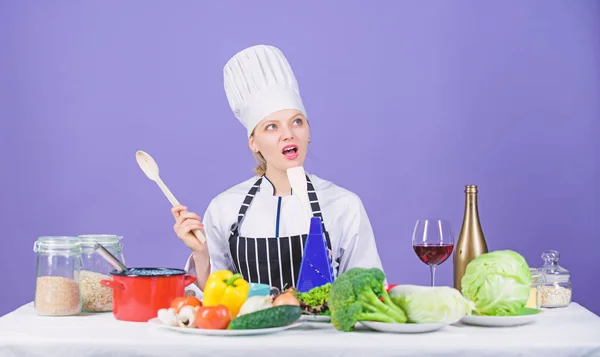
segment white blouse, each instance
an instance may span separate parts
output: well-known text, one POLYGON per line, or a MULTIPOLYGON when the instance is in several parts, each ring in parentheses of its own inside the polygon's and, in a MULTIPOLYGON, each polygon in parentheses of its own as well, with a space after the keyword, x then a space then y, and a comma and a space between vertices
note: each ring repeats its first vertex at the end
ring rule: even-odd
MULTIPOLYGON (((378 268, 383 270, 369 218, 359 197, 355 194, 315 175, 309 174, 320 204, 324 225, 330 237, 334 262, 339 259, 339 270, 338 275, 353 267, 378 268)), ((307 234, 302 220, 297 218, 305 216, 301 203, 295 195, 279 197, 274 195, 274 186, 265 176, 239 228, 239 235, 246 237, 280 237, 307 234)), ((236 222, 239 210, 248 192, 260 177, 255 176, 217 195, 210 203, 202 219, 204 225, 210 258, 211 272, 225 269, 234 271, 228 243, 232 224, 236 222)), ((190 254, 184 269, 190 274, 196 276, 194 262, 190 254)), ((186 289, 192 289, 201 294, 196 285, 192 284, 186 289)))

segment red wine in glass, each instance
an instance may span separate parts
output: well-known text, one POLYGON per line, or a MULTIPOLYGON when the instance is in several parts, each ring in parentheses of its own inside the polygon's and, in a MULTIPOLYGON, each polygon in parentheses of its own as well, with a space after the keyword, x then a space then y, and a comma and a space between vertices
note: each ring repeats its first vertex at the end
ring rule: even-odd
POLYGON ((453 250, 453 244, 430 244, 424 243, 422 244, 418 244, 412 245, 415 251, 420 260, 426 264, 431 265, 438 265, 444 262, 451 254, 453 250))
POLYGON ((413 233, 412 242, 413 248, 419 259, 424 263, 430 266, 431 280, 431 286, 434 286, 435 280, 435 268, 446 261, 452 253, 453 249, 453 236, 449 224, 446 220, 436 219, 425 219, 416 221, 413 233))

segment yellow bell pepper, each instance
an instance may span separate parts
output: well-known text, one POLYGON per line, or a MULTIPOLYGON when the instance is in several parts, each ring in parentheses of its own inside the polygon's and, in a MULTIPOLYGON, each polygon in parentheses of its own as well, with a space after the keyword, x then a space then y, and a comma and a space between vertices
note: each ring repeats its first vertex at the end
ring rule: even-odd
POLYGON ((236 317, 241 307, 246 300, 249 293, 250 287, 248 282, 242 278, 240 274, 234 274, 230 271, 226 270, 220 270, 222 271, 213 272, 209 277, 206 283, 203 293, 203 306, 216 306, 220 304, 224 305, 230 310, 232 317, 236 317))

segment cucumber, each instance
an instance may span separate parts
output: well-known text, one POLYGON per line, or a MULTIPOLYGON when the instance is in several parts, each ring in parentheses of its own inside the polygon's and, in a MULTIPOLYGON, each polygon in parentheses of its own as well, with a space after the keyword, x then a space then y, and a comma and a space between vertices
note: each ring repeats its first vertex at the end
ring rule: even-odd
POLYGON ((261 310, 234 318, 229 324, 228 329, 233 330, 262 329, 286 326, 300 319, 302 312, 301 308, 299 306, 291 305, 281 305, 261 310))

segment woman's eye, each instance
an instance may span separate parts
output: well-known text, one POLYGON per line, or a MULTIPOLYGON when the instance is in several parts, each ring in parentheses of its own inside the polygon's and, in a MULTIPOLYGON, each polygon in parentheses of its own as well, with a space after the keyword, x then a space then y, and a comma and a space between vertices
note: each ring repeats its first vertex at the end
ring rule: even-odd
POLYGON ((274 130, 276 127, 276 125, 274 124, 270 124, 266 126, 266 130, 274 130))
POLYGON ((294 119, 294 124, 298 125, 302 125, 303 122, 302 119, 296 119, 295 121, 294 119))

